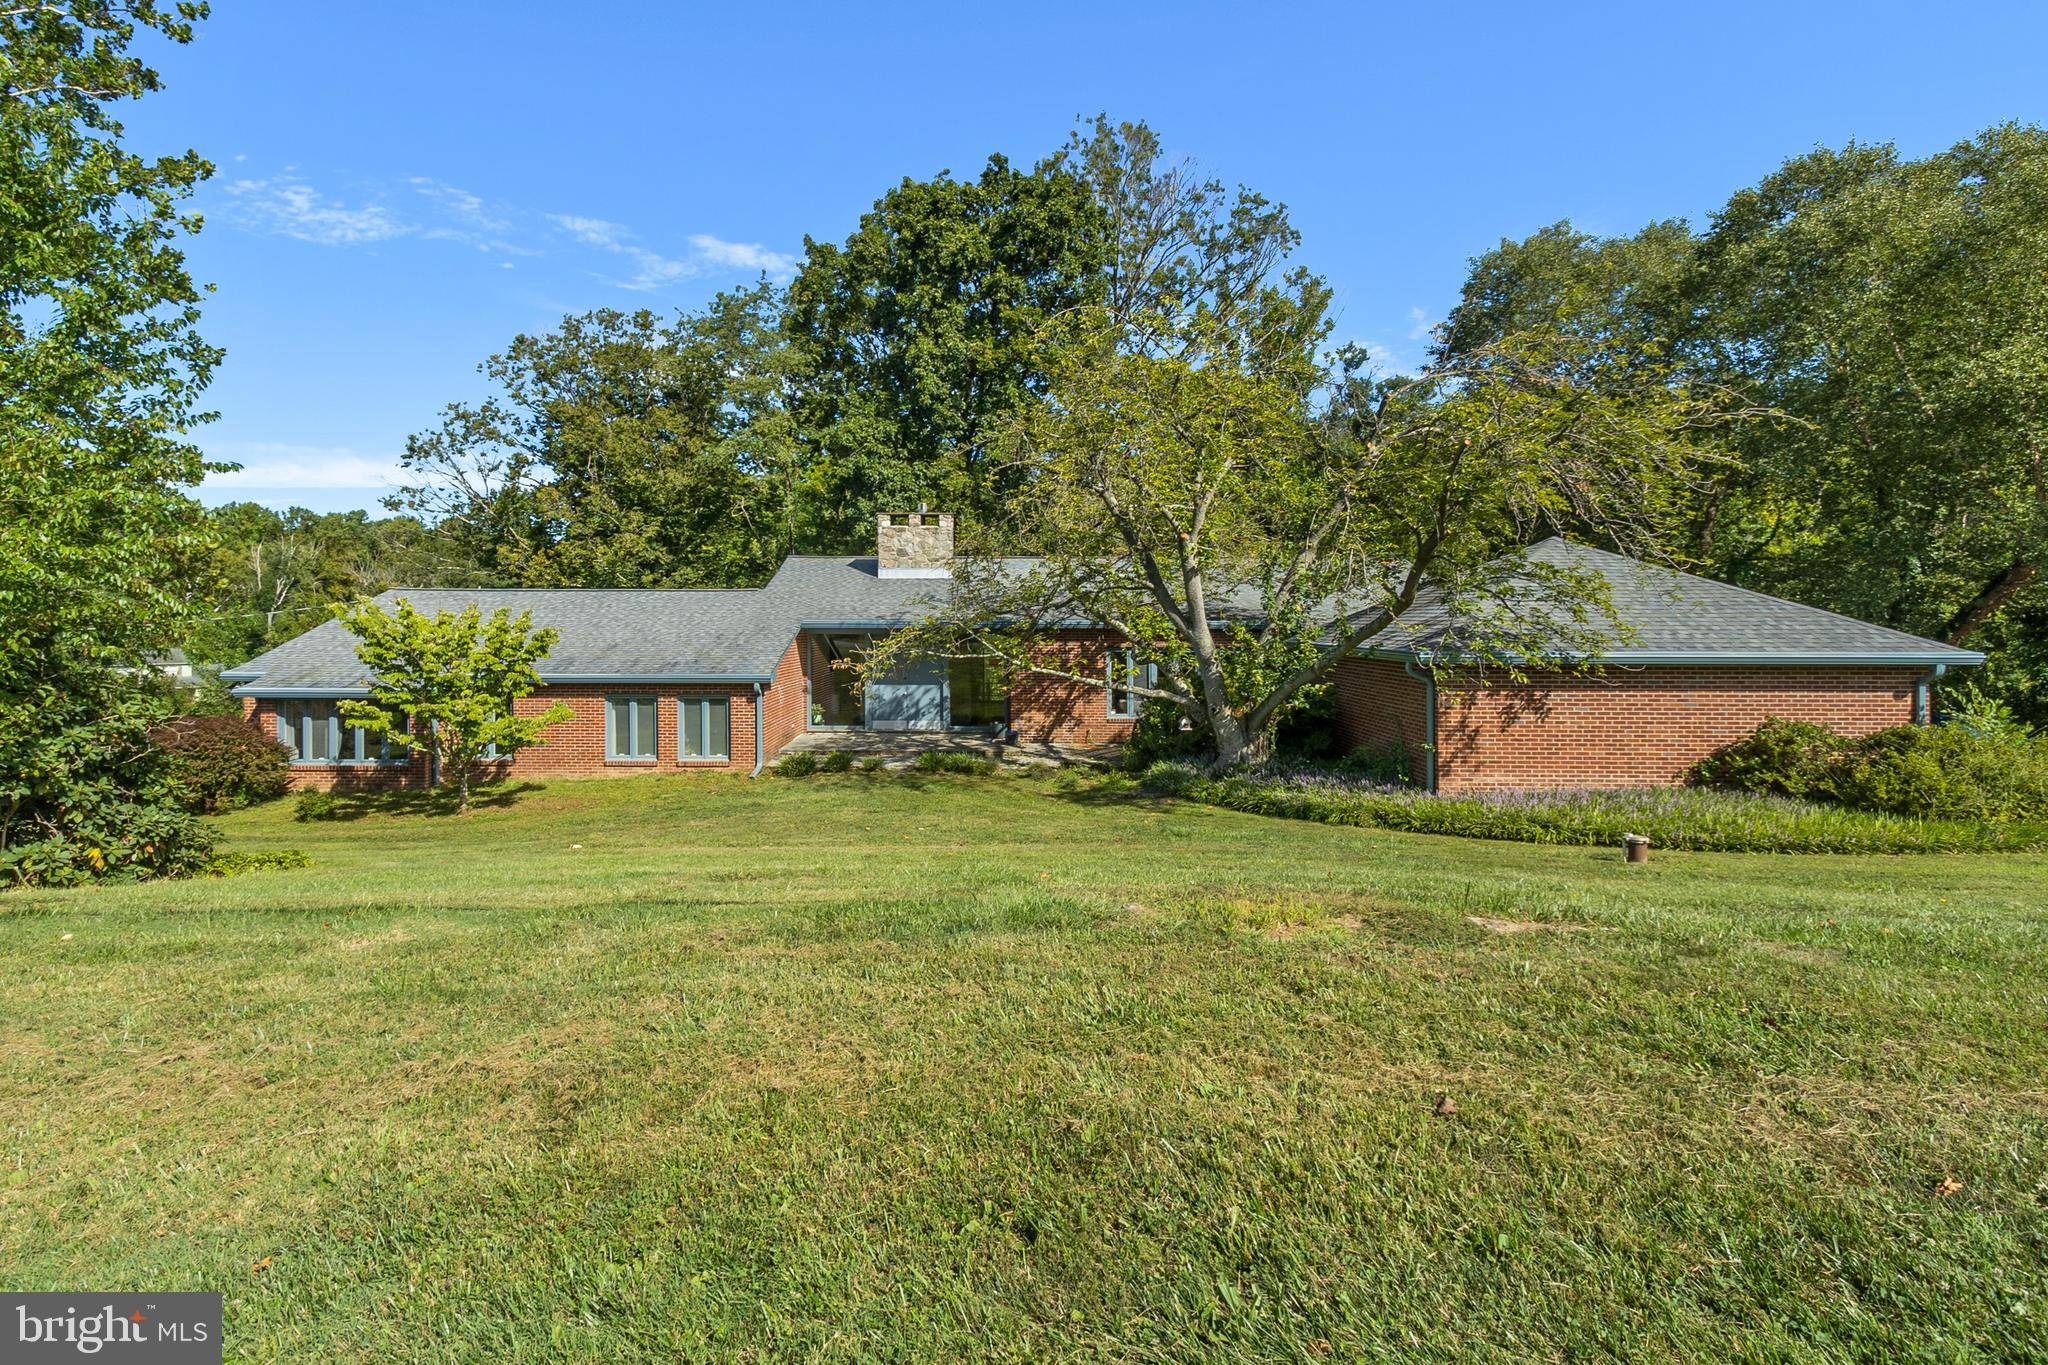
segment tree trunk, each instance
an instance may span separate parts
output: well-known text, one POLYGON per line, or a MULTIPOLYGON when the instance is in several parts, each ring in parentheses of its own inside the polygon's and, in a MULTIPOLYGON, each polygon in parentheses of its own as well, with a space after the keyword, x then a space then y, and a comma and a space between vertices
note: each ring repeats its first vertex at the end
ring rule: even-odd
POLYGON ((2038 573, 2039 567, 2035 562, 2020 561, 2011 565, 1983 587, 1974 598, 1955 613, 1943 630, 1941 637, 1946 644, 1959 645, 2009 601, 2032 582, 2038 573))
POLYGON ((1262 767, 1272 760, 1274 748, 1273 732, 1270 726, 1256 734, 1246 734, 1236 715, 1226 713, 1215 718, 1211 727, 1216 739, 1217 749, 1213 769, 1220 773, 1262 767))
POLYGON ((459 764, 457 777, 458 799, 457 814, 466 814, 468 806, 470 778, 469 765, 466 761, 459 764))

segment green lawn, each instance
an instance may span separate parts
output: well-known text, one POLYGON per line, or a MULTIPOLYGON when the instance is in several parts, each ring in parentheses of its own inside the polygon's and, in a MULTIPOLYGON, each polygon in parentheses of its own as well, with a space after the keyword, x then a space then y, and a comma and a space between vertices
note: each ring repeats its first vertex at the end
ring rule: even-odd
POLYGON ((7 1288, 207 1288, 227 1294, 231 1358, 306 1360, 1751 1358, 1848 1360, 2048 1358, 2048 857, 1803 858, 1667 854, 1631 869, 1614 853, 1349 830, 994 778, 644 779, 557 784, 471 816, 293 824, 287 803, 221 820, 225 848, 305 848, 314 866, 221 881, 0 896, 0 1259, 7 1288))

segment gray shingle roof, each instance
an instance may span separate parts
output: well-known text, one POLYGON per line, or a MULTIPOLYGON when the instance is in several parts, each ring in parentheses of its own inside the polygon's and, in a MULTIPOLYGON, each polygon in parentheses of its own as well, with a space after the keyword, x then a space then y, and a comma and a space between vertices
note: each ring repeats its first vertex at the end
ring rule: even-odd
MULTIPOLYGON (((558 632, 558 642, 539 670, 546 682, 767 681, 790 642, 803 627, 881 628, 914 621, 950 589, 946 579, 878 577, 872 556, 787 558, 765 588, 729 590, 520 590, 394 589, 376 599, 387 605, 404 596, 422 611, 508 608, 558 632)), ((1636 639, 1601 656, 1617 663, 1684 662, 1980 663, 1982 655, 1769 596, 1552 538, 1529 548, 1526 556, 1539 562, 1597 571, 1606 577, 1619 615, 1634 627, 1636 639)), ((362 691, 370 681, 343 626, 330 620, 224 674, 248 694, 362 691)), ((1427 593, 1404 618, 1366 643, 1369 650, 1398 655, 1456 648, 1460 623, 1427 593)), ((1035 560, 1003 560, 1004 569, 1022 575, 1035 560)))
MULTIPOLYGON (((882 578, 872 556, 798 557, 787 558, 764 588, 727 590, 511 590, 393 589, 375 599, 387 606, 403 596, 425 613, 474 605, 487 614, 499 608, 531 612, 534 625, 554 628, 560 638, 538 670, 544 681, 767 681, 798 630, 808 627, 878 628, 905 625, 923 615, 950 587, 944 578, 882 578)), ((354 652, 353 639, 338 622, 330 620, 224 674, 246 693, 361 691, 370 679, 354 652)), ((1020 572, 1031 560, 1005 560, 1005 566, 1020 572)))
MULTIPOLYGON (((1615 612, 1632 630, 1633 638, 1602 652, 1600 658, 1617 663, 1694 662, 1979 664, 1983 655, 1805 605, 1552 537, 1528 548, 1525 557, 1538 563, 1599 573, 1608 583, 1615 612)), ((1368 640, 1367 650, 1399 655, 1456 649, 1460 623, 1438 598, 1425 593, 1401 620, 1368 640)))
MULTIPOLYGON (((785 614, 771 609, 762 590, 523 590, 394 589, 375 599, 388 606, 403 596, 421 611, 457 610, 472 604, 487 614, 501 607, 530 612, 535 626, 555 628, 560 638, 538 670, 546 681, 607 681, 628 678, 669 681, 704 679, 766 680, 795 633, 785 614)), ((360 689, 368 684, 368 672, 356 657, 353 636, 332 619, 228 672, 229 679, 248 682, 245 691, 360 689)))
MULTIPOLYGON (((885 578, 877 576, 874 557, 795 556, 785 560, 762 593, 773 601, 775 609, 795 626, 885 626, 909 624, 944 599, 951 581, 943 578, 885 578)), ((1022 574, 1038 561, 1017 558, 998 561, 1005 572, 1022 574)))

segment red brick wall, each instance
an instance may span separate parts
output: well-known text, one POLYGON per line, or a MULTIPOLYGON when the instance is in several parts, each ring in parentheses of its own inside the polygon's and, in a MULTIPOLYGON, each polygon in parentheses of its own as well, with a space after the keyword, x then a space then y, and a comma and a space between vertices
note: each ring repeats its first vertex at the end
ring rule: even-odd
POLYGON ((1632 669, 1613 667, 1590 677, 1542 676, 1523 683, 1445 679, 1438 692, 1438 788, 1445 792, 1561 786, 1584 787, 1673 785, 1711 751, 1749 733, 1768 716, 1815 722, 1842 734, 1863 734, 1911 721, 1915 685, 1924 670, 1910 667, 1649 666, 1632 669))
MULTIPOLYGON (((576 685, 544 687, 515 703, 516 714, 534 717, 560 701, 573 709, 572 717, 547 729, 542 743, 522 751, 510 761, 481 765, 484 776, 535 778, 629 775, 653 771, 752 769, 754 758, 754 700, 751 687, 675 685, 576 685), (614 695, 651 695, 657 698, 657 762, 614 762, 605 758, 605 698, 614 695), (725 695, 730 701, 731 753, 729 760, 683 760, 678 757, 679 697, 725 695)), ((293 765, 290 779, 293 789, 356 790, 427 784, 429 767, 421 755, 403 766, 293 765)), ((268 734, 274 734, 278 701, 244 698, 244 708, 268 734)), ((773 708, 764 712, 764 723, 773 719, 773 708)), ((801 695, 800 671, 794 691, 801 695)))
POLYGON ((1408 675, 1399 662, 1351 657, 1341 660, 1331 674, 1337 751, 1344 756, 1363 748, 1384 749, 1398 748, 1406 752, 1412 777, 1419 782, 1426 776, 1426 748, 1432 741, 1428 728, 1427 683, 1408 675))
MULTIPOLYGON (((1013 677, 1009 701, 1010 722, 1025 742, 1088 746, 1121 743, 1128 739, 1135 721, 1109 717, 1107 685, 1039 674, 1021 673, 1013 677)), ((1106 678, 1107 653, 1111 647, 1121 647, 1121 638, 1106 632, 1067 631, 1040 647, 1034 657, 1046 666, 1089 678, 1106 678)))
POLYGON ((763 693, 763 748, 770 761, 785 746, 809 727, 809 698, 804 662, 809 653, 806 636, 800 633, 779 660, 772 680, 763 693))

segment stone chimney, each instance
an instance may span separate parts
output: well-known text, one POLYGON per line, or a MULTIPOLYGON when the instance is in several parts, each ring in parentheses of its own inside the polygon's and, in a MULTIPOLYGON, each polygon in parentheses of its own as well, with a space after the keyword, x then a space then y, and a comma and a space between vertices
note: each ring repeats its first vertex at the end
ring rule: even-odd
POLYGON ((878 513, 877 518, 877 574, 885 578, 950 578, 954 549, 954 516, 950 513, 931 513, 921 504, 915 513, 878 513))

